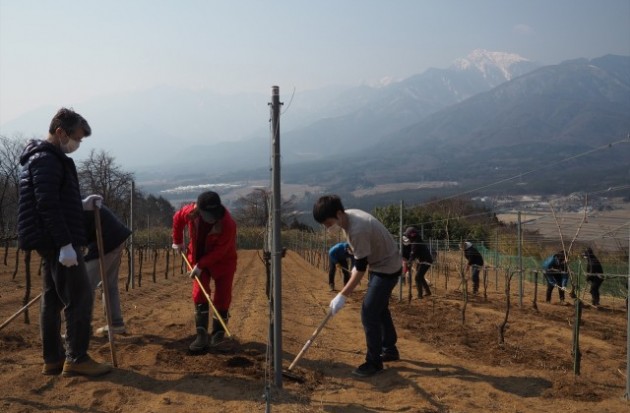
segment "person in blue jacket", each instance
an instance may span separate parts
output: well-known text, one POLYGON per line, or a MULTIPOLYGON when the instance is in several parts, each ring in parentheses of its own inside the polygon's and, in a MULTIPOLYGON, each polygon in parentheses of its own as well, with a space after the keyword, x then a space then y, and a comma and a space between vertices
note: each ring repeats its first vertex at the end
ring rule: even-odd
POLYGON ((561 250, 549 257, 544 261, 542 266, 544 271, 544 275, 547 281, 547 288, 545 301, 550 304, 551 298, 554 287, 558 288, 560 303, 564 303, 565 299, 565 293, 569 278, 565 252, 564 250, 561 250))
POLYGON ((75 162, 67 155, 78 149, 83 138, 90 136, 91 128, 85 119, 71 109, 63 108, 52 118, 46 140, 33 139, 28 141, 20 157, 20 170, 18 213, 18 244, 20 249, 27 251, 35 250, 42 257, 42 287, 40 323, 44 363, 42 371, 44 375, 73 375, 98 376, 111 372, 111 365, 95 362, 88 354, 92 316, 93 296, 80 248, 87 244, 82 211, 100 207, 101 195, 91 195, 82 200, 75 162), (61 311, 65 313, 66 329, 65 344, 61 332, 61 311))
POLYGON ((350 278, 350 269, 354 259, 350 245, 346 242, 341 242, 336 244, 329 249, 329 283, 330 291, 335 291, 335 277, 337 265, 340 267, 343 275, 343 285, 345 286, 350 278), (350 265, 348 261, 348 260, 350 260, 350 265))
MULTIPOLYGON (((107 288, 110 304, 112 327, 112 332, 116 334, 125 334, 126 330, 121 309, 119 289, 119 270, 122 252, 126 240, 131 234, 131 230, 117 218, 111 210, 102 205, 100 210, 101 230, 103 241, 103 274, 107 279, 107 288)), ((101 279, 95 218, 95 214, 91 211, 84 211, 85 224, 87 231, 88 248, 84 259, 92 290, 96 290, 101 279)), ((106 325, 95 330, 96 335, 108 335, 109 327, 106 325)), ((105 305, 105 299, 102 304, 105 305)))

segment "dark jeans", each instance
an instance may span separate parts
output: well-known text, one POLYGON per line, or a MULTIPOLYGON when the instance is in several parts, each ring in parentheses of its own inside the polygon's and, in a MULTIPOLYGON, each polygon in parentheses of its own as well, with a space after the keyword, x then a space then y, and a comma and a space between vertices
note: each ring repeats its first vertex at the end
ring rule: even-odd
POLYGON ((480 283, 480 279, 479 275, 481 266, 474 265, 471 267, 472 275, 473 289, 473 293, 474 293, 478 292, 480 283))
POLYGON ((550 303, 552 292, 554 287, 558 286, 558 291, 560 300, 564 302, 565 296, 565 292, 563 288, 566 288, 568 281, 568 274, 559 272, 546 272, 545 275, 547 282, 546 301, 550 303))
POLYGON ((43 260, 43 269, 42 276, 43 290, 41 302, 40 325, 43 348, 43 356, 46 363, 58 362, 64 359, 74 362, 80 361, 86 357, 89 344, 93 302, 93 293, 90 284, 81 252, 77 250, 78 266, 66 267, 58 262, 59 249, 37 251, 43 260), (61 310, 64 311, 66 326, 66 349, 64 350, 61 334, 61 310))
POLYGON ((382 368, 382 359, 381 354, 386 353, 397 354, 398 351, 396 347, 397 335, 388 305, 393 289, 397 284, 400 272, 386 275, 373 272, 368 273, 370 276, 367 291, 362 304, 361 314, 361 318, 366 338, 367 348, 366 361, 382 368))
POLYGON ((343 260, 337 263, 332 260, 329 260, 329 275, 328 273, 329 281, 329 285, 335 285, 335 278, 337 267, 336 269, 336 264, 339 264, 342 270, 343 278, 343 285, 347 284, 350 278, 350 273, 348 268, 348 264, 347 260, 343 260))
POLYGON ((426 293, 426 295, 432 295, 428 284, 425 278, 425 274, 429 271, 430 265, 426 264, 419 264, 417 268, 415 279, 416 287, 417 287, 418 297, 423 297, 423 289, 426 293))
POLYGON ((594 274, 587 275, 587 281, 591 283, 590 293, 592 297, 592 305, 599 305, 600 301, 600 295, 599 291, 600 287, 603 282, 603 278, 599 276, 594 274))

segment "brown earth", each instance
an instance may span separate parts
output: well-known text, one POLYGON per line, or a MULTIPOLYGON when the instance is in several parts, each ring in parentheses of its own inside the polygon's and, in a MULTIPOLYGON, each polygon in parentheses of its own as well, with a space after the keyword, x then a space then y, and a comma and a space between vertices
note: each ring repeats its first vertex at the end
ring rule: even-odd
MULTIPOLYGON (((388 363, 384 372, 367 379, 354 379, 349 372, 364 361, 365 343, 360 320, 360 302, 366 286, 365 279, 343 310, 331 319, 293 371, 295 378, 284 377, 282 389, 275 388, 267 362, 268 304, 265 293, 266 272, 258 251, 240 251, 229 326, 234 339, 203 355, 191 355, 186 351, 195 333, 189 281, 185 275, 165 276, 164 260, 158 260, 156 283, 151 280, 152 264, 145 264, 143 285, 126 291, 121 278, 121 297, 128 333, 116 337, 117 370, 99 379, 52 377, 39 374, 42 366, 37 304, 29 312, 31 323, 26 325, 22 315, 0 331, 0 411, 8 413, 39 412, 264 412, 549 412, 630 412, 630 402, 624 401, 626 357, 626 315, 623 301, 604 298, 603 309, 585 307, 581 329, 581 376, 573 375, 572 346, 574 306, 538 303, 538 311, 532 308, 531 297, 526 295, 521 309, 514 294, 504 346, 498 344, 497 325, 503 321, 505 310, 504 290, 490 283, 487 298, 471 297, 465 308, 465 321, 462 325, 463 299, 452 276, 449 282, 432 274, 434 294, 428 299, 407 301, 406 289, 400 302, 398 287, 390 305, 399 336, 400 361, 388 363)), ((327 287, 327 276, 290 250, 283 262, 283 365, 285 370, 325 316, 332 294, 327 287)), ((0 323, 21 308, 26 284, 21 270, 12 281, 11 254, 7 266, 0 266, 0 323)), ((107 338, 94 337, 89 351, 96 360, 111 360, 107 338)), ((102 311, 95 311, 94 328, 103 325, 102 311)), ((40 292, 39 276, 34 275, 32 297, 40 292)), ((531 286, 526 284, 525 293, 531 293, 531 286)))

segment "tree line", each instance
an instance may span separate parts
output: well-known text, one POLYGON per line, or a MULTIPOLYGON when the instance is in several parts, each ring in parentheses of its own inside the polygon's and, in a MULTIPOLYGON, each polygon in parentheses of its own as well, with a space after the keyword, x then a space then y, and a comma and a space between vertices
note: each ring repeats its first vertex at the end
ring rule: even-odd
MULTIPOLYGON (((131 201, 133 201, 134 211, 142 211, 141 213, 135 212, 133 217, 134 227, 139 228, 147 228, 151 226, 164 227, 171 227, 174 209, 170 202, 163 197, 145 193, 141 190, 135 188, 132 195, 132 187, 134 179, 134 174, 123 169, 120 165, 116 163, 115 158, 105 151, 92 150, 87 158, 76 163, 82 195, 97 194, 102 195, 104 204, 125 222, 129 223, 131 219, 131 201)), ((18 207, 20 164, 20 156, 28 140, 21 133, 10 137, 0 135, 0 236, 4 239, 14 239, 17 234, 17 217, 18 207)))
MULTIPOLYGON (((123 169, 107 151, 93 149, 87 158, 77 162, 77 169, 82 196, 97 194, 103 196, 103 203, 110 209, 124 222, 130 225, 133 204, 133 226, 141 240, 149 240, 153 243, 168 244, 175 207, 164 197, 145 193, 136 187, 132 188, 135 177, 133 173, 123 169)), ((20 155, 29 139, 20 134, 9 137, 0 135, 0 239, 15 239, 17 235, 17 220, 20 166, 20 155)), ((265 228, 268 224, 271 193, 268 189, 256 188, 246 195, 238 198, 233 204, 231 211, 239 226, 265 228)), ((282 228, 311 229, 297 221, 296 198, 293 196, 281 202, 282 228)))

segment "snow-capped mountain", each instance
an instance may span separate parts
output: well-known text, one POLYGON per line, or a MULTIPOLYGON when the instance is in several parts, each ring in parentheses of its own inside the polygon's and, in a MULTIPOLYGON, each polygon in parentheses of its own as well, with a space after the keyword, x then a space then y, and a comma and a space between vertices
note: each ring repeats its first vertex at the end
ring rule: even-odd
POLYGON ((424 118, 446 107, 460 102, 479 93, 488 91, 501 84, 538 68, 538 64, 516 54, 504 52, 493 52, 477 49, 448 68, 442 69, 431 68, 420 74, 378 87, 363 86, 346 90, 328 106, 336 111, 336 117, 331 113, 323 120, 289 133, 290 138, 285 146, 286 153, 285 158, 288 162, 318 158, 327 155, 326 148, 336 148, 340 141, 348 145, 358 144, 360 148, 375 143, 383 136, 418 122, 424 118))
POLYGON ((489 51, 482 49, 476 49, 464 58, 456 59, 450 70, 469 72, 471 71, 479 73, 492 84, 493 87, 529 72, 539 66, 537 64, 517 54, 503 52, 489 51))
MULTIPOLYGON (((125 166, 135 167, 143 165, 174 163, 177 158, 190 170, 195 165, 205 170, 222 171, 253 167, 265 167, 268 163, 268 132, 264 120, 268 118, 268 95, 250 94, 223 96, 207 91, 193 91, 170 87, 159 87, 148 90, 96 98, 83 104, 82 111, 93 123, 94 137, 103 136, 108 139, 91 139, 87 144, 107 151, 125 166), (176 154, 164 150, 157 142, 177 142, 183 152, 176 154), (128 117, 130 112, 138 111, 134 117, 128 117)), ((384 136, 411 125, 448 106, 490 89, 523 73, 526 68, 534 69, 537 65, 515 54, 476 50, 453 67, 429 70, 402 80, 385 76, 372 86, 365 83, 355 87, 341 86, 299 92, 286 105, 291 109, 282 121, 284 161, 291 162, 319 159, 339 150, 340 145, 362 147, 374 144, 384 136)), ((47 108, 1 125, 0 134, 9 135, 20 130, 27 136, 39 132, 54 108, 47 108)))

